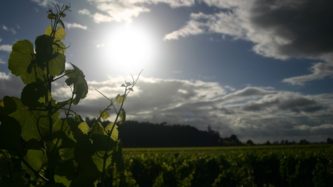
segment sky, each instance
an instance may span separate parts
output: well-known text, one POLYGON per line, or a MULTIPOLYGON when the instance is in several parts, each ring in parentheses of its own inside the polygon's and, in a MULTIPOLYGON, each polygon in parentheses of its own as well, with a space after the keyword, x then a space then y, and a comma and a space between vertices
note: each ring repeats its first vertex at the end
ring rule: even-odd
MULTIPOLYGON (((286 139, 293 140, 307 139, 313 141, 325 141, 327 137, 333 137, 333 23, 333 1, 329 0, 208 0, 45 0, 2 0, 0 8, 0 97, 7 95, 19 96, 23 85, 19 79, 9 73, 7 62, 12 46, 17 40, 27 39, 33 42, 38 35, 42 34, 49 22, 46 17, 48 9, 55 3, 69 4, 72 8, 65 18, 66 34, 66 62, 75 64, 85 73, 89 86, 89 94, 75 109, 84 115, 94 116, 105 107, 107 102, 96 90, 96 88, 111 98, 122 92, 121 83, 132 75, 136 76, 143 70, 138 83, 124 105, 129 119, 162 123, 191 125, 204 130, 209 126, 224 136, 235 134, 242 140, 251 139, 258 142, 286 139)), ((54 84, 53 94, 61 100, 69 96, 69 89, 60 82, 54 84)))

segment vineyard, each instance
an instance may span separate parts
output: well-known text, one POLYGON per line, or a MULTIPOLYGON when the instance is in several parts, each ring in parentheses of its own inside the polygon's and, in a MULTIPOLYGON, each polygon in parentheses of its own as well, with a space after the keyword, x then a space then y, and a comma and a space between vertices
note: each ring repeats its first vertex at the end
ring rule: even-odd
POLYGON ((127 183, 131 186, 260 186, 333 186, 333 147, 328 145, 310 145, 306 146, 268 146, 211 148, 172 148, 124 149, 125 168, 125 172, 127 183))

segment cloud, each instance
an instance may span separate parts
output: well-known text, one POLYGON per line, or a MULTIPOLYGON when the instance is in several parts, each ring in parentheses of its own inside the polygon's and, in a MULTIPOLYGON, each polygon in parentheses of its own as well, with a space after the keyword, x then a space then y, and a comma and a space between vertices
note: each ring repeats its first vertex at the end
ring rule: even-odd
MULTIPOLYGON (((0 64, 6 64, 6 63, 1 57, 0 60, 0 64)), ((0 73, 1 73, 1 72, 0 71, 0 73)))
POLYGON ((56 3, 56 1, 54 0, 30 0, 35 3, 36 3, 40 6, 45 7, 50 6, 56 3))
POLYGON ((136 5, 133 4, 126 1, 119 1, 97 0, 88 0, 91 4, 95 6, 98 11, 94 13, 92 13, 87 9, 85 9, 79 10, 79 13, 83 15, 87 15, 93 19, 95 23, 112 22, 110 21, 121 22, 131 22, 133 18, 138 17, 141 13, 148 12, 149 12, 149 9, 142 6, 136 5))
MULTIPOLYGON (((155 78, 141 77, 133 92, 126 100, 125 107, 128 119, 161 123, 166 121, 170 124, 188 124, 200 129, 207 129, 208 125, 218 132, 223 136, 229 136, 234 133, 243 140, 251 139, 255 141, 277 140, 286 139, 293 140, 306 139, 314 141, 322 141, 333 134, 333 94, 328 94, 306 95, 299 93, 279 90, 269 87, 246 87, 242 89, 230 89, 230 86, 223 86, 216 82, 211 82, 196 80, 162 79, 155 78)), ((89 87, 89 92, 86 98, 81 101, 79 105, 74 107, 77 112, 85 116, 96 117, 101 110, 108 104, 106 99, 95 90, 97 89, 107 96, 112 98, 123 91, 121 85, 125 79, 118 77, 110 77, 110 80, 100 81, 88 81, 89 87)), ((19 96, 24 84, 17 78, 2 72, 0 75, 0 97, 7 95, 12 95, 19 96)), ((58 100, 64 100, 70 98, 70 90, 65 84, 60 81, 53 84, 53 93, 58 100)))
MULTIPOLYGON (((187 24, 187 25, 180 29, 176 31, 172 32, 168 34, 163 38, 166 40, 175 40, 180 38, 185 37, 189 35, 194 35, 201 34, 205 32, 205 30, 201 28, 203 24, 194 19, 191 19, 187 24)), ((197 17, 198 14, 191 14, 191 18, 196 17, 197 17)))
POLYGON ((78 29, 87 30, 88 27, 84 25, 82 25, 78 23, 74 23, 76 22, 72 23, 66 23, 66 27, 69 29, 78 29))
POLYGON ((333 7, 333 2, 329 0, 321 0, 317 1, 307 0, 294 1, 288 0, 275 0, 271 1, 261 0, 249 0, 245 1, 237 0, 203 0, 207 5, 218 9, 218 12, 208 14, 202 13, 192 13, 188 22, 181 28, 166 35, 165 39, 173 40, 204 33, 216 33, 230 37, 234 39, 241 39, 253 43, 253 51, 263 56, 284 60, 291 58, 300 58, 315 59, 323 61, 313 67, 311 74, 295 77, 291 77, 283 82, 295 84, 303 84, 306 82, 324 78, 333 74, 330 67, 333 66, 333 37, 331 33, 333 32, 333 26, 330 20, 333 20, 333 13, 331 10, 333 7), (190 32, 192 27, 201 32, 190 32), (295 80, 301 80, 301 83, 295 83, 295 80), (318 74, 326 74, 322 77, 318 74), (321 65, 321 68, 316 68, 321 65))
POLYGON ((10 53, 8 52, 11 52, 12 48, 12 45, 6 44, 0 44, 0 51, 6 52, 10 53))
POLYGON ((16 97, 20 95, 21 94, 20 92, 23 87, 23 84, 20 79, 16 77, 4 72, 0 72, 0 99, 7 95, 10 96, 16 96, 16 97))
POLYGON ((195 0, 112 0, 88 0, 92 5, 96 7, 97 11, 93 13, 87 9, 80 10, 79 13, 81 14, 90 16, 96 23, 111 22, 113 21, 118 22, 130 22, 141 14, 143 13, 150 12, 150 8, 147 8, 148 5, 157 4, 163 3, 168 5, 173 8, 182 7, 187 7, 191 6, 195 4, 195 0))
POLYGON ((7 32, 9 32, 13 34, 16 34, 18 32, 13 28, 9 27, 5 25, 3 25, 1 26, 2 30, 3 30, 7 32))
POLYGON ((318 80, 330 77, 331 79, 333 76, 333 64, 329 63, 315 63, 311 68, 311 74, 293 77, 284 79, 283 82, 289 83, 293 85, 303 85, 307 82, 311 81, 318 80))
MULTIPOLYGON (((135 92, 126 100, 125 108, 129 119, 133 119, 143 121, 176 123, 181 124, 189 124, 200 129, 207 129, 208 124, 223 136, 228 136, 233 133, 238 135, 241 139, 245 140, 250 138, 256 141, 275 140, 285 139, 296 140, 304 138, 317 141, 323 140, 333 133, 333 127, 325 124, 333 124, 333 94, 306 95, 294 92, 283 91, 268 87, 246 87, 242 89, 231 89, 216 82, 207 82, 199 80, 162 79, 141 77, 140 81, 135 88, 135 92), (321 129, 325 127, 327 131, 313 129, 321 129), (299 129, 300 125, 305 128, 299 129)), ((102 110, 107 104, 105 98, 98 93, 95 89, 99 90, 109 97, 114 97, 123 90, 120 85, 124 79, 114 77, 109 80, 103 81, 89 81, 89 93, 86 99, 84 99, 76 109, 82 114, 92 116, 97 116, 98 111, 102 110)), ((55 94, 62 97, 65 96, 70 97, 69 90, 61 86, 55 90, 55 94)))

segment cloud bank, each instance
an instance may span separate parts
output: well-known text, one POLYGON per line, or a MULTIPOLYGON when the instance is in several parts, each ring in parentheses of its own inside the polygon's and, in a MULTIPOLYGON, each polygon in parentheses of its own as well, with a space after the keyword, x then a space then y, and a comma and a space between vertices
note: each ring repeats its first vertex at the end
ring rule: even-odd
MULTIPOLYGON (((304 95, 299 93, 280 90, 268 87, 245 87, 241 89, 236 89, 221 85, 216 82, 207 82, 199 80, 194 80, 162 79, 142 77, 131 96, 127 100, 125 106, 128 119, 143 121, 176 123, 181 124, 188 124, 201 129, 207 129, 208 125, 218 132, 223 136, 228 136, 231 134, 237 134, 241 139, 245 140, 250 138, 256 141, 277 140, 285 139, 294 140, 298 140, 304 138, 315 141, 319 141, 324 140, 333 134, 333 94, 304 95)), ((89 92, 87 97, 75 109, 81 114, 88 116, 94 116, 107 105, 105 98, 98 93, 95 89, 97 89, 109 97, 113 97, 122 92, 121 84, 124 80, 121 78, 113 77, 105 81, 89 81, 89 92)), ((19 95, 18 91, 22 89, 22 83, 17 79, 3 73, 0 76, 0 96, 9 95, 19 95)), ((55 84, 53 90, 58 99, 70 98, 70 93, 68 88, 61 84, 55 84)))

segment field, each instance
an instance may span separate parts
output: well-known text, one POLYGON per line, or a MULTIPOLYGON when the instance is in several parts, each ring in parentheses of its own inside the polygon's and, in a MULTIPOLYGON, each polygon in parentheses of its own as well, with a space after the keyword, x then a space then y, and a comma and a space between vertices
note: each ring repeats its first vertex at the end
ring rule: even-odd
POLYGON ((128 148, 123 150, 124 155, 127 183, 133 186, 260 186, 333 186, 333 145, 291 145, 289 146, 253 146, 231 147, 165 148, 128 148))

